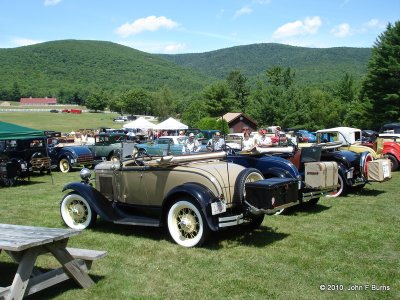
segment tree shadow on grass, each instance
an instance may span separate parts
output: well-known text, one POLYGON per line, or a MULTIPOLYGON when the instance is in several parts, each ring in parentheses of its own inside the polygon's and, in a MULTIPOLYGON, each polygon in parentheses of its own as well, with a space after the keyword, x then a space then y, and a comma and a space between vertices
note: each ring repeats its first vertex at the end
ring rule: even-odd
MULTIPOLYGON (((60 295, 69 290, 74 289, 82 289, 73 279, 69 279, 63 282, 62 282, 31 295, 23 298, 26 299, 52 299, 60 295)), ((0 278, 0 286, 6 287, 11 285, 17 270, 18 264, 11 262, 0 262, 1 275, 0 278)), ((90 277, 96 284, 105 277, 104 276, 94 275, 89 271, 90 277)), ((35 267, 33 271, 37 271, 44 272, 51 271, 52 269, 43 268, 39 267, 35 267)))

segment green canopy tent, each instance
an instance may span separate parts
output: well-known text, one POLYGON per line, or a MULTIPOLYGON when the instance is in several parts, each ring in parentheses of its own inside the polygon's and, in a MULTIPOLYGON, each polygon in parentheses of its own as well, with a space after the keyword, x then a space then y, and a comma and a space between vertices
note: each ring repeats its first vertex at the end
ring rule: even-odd
POLYGON ((17 125, 11 123, 3 122, 0 121, 0 140, 23 139, 35 137, 45 138, 44 131, 42 131, 30 128, 17 125))

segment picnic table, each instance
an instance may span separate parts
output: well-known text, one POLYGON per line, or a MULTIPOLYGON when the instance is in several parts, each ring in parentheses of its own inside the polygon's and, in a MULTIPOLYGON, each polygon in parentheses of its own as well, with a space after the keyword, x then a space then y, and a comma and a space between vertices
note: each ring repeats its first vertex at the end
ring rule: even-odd
POLYGON ((78 235, 82 231, 73 229, 53 228, 0 224, 0 252, 4 251, 19 265, 11 285, 7 287, 0 287, 0 299, 21 299, 25 296, 32 294, 71 278, 79 285, 83 288, 89 288, 94 282, 88 274, 92 261, 105 256, 107 252, 87 249, 67 248, 69 237, 78 235), (35 263, 38 256, 45 254, 52 254, 60 263, 62 267, 45 272, 42 272, 35 268, 35 263))

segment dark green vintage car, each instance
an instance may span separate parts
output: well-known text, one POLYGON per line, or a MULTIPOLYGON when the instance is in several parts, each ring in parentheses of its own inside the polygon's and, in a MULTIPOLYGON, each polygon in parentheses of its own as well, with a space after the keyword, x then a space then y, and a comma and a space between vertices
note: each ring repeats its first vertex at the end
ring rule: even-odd
POLYGON ((95 136, 95 140, 94 144, 90 145, 86 145, 91 151, 93 155, 95 161, 113 160, 117 160, 120 158, 120 154, 122 145, 122 143, 126 141, 127 137, 124 133, 103 132, 95 136))

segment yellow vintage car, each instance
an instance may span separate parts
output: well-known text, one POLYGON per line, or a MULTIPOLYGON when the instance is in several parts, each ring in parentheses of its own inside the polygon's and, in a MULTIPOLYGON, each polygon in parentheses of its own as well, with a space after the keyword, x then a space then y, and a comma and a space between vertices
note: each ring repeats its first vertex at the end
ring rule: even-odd
POLYGON ((326 147, 339 147, 340 150, 346 150, 351 151, 357 153, 362 153, 367 151, 376 159, 380 157, 374 150, 369 147, 362 145, 362 133, 361 129, 348 127, 334 127, 336 128, 324 129, 316 131, 317 139, 317 143, 321 145, 322 143, 326 147))

